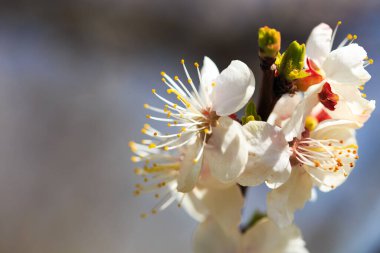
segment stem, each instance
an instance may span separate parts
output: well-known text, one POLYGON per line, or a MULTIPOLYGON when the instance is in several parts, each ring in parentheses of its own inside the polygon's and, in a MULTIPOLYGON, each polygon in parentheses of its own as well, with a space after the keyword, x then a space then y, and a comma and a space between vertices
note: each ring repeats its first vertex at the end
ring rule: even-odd
MULTIPOLYGON (((263 76, 261 82, 261 92, 259 100, 258 109, 258 113, 263 121, 267 120, 275 105, 280 96, 278 96, 276 91, 278 87, 276 87, 279 83, 277 78, 275 78, 275 67, 274 63, 276 59, 268 57, 264 58, 265 57, 260 57, 260 67, 263 72, 263 76)), ((243 196, 246 197, 247 187, 239 185, 241 191, 243 196)))
POLYGON ((264 58, 260 57, 260 65, 263 75, 261 82, 261 91, 260 98, 258 106, 258 113, 263 121, 267 120, 274 107, 276 103, 279 98, 274 92, 276 84, 275 71, 275 67, 274 63, 276 59, 274 58, 264 58))

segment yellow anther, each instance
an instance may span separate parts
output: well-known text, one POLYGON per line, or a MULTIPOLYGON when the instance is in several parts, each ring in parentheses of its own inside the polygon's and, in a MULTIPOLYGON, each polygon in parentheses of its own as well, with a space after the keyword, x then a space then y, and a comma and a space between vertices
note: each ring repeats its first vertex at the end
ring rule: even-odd
POLYGON ((181 134, 177 134, 177 137, 180 138, 181 136, 181 134))
POLYGON ((142 134, 146 134, 147 133, 147 129, 143 128, 142 127, 141 132, 142 134))
POLYGON ((174 121, 173 124, 176 125, 178 124, 178 121, 174 121))
POLYGON ((141 219, 145 219, 147 216, 147 214, 145 213, 141 213, 140 216, 141 219))
POLYGON ((315 117, 311 116, 307 116, 305 122, 305 128, 309 130, 309 131, 313 131, 317 126, 318 125, 318 121, 315 117))
POLYGON ((342 21, 338 21, 337 24, 337 25, 341 25, 342 23, 342 21))
POLYGON ((148 124, 144 124, 144 128, 147 129, 151 128, 150 127, 150 125, 148 124))
POLYGON ((171 123, 167 123, 167 126, 170 127, 173 125, 171 123))
POLYGON ((167 113, 167 117, 170 118, 171 116, 171 111, 170 111, 167 113))
POLYGON ((156 89, 152 89, 152 93, 155 94, 156 94, 156 89))
POLYGON ((144 104, 144 108, 146 109, 149 108, 149 104, 144 104))
POLYGON ((134 147, 136 143, 132 141, 128 141, 130 142, 128 144, 130 148, 134 147))
POLYGON ((351 34, 347 34, 346 38, 349 40, 352 40, 353 39, 353 35, 351 34))
POLYGON ((207 134, 211 133, 210 132, 210 130, 208 129, 204 129, 204 133, 207 134))
POLYGON ((369 59, 368 62, 369 64, 373 64, 374 62, 374 60, 373 59, 369 59))
POLYGON ((184 58, 183 60, 182 58, 180 62, 182 63, 180 64, 182 64, 186 63, 185 62, 184 58))
POLYGON ((167 75, 166 74, 163 70, 160 74, 163 76, 167 75))
POLYGON ((364 93, 361 94, 363 98, 366 98, 368 96, 364 93))
POLYGON ((131 159, 131 161, 135 163, 140 161, 140 158, 136 156, 132 156, 131 159))
POLYGON ((152 209, 151 212, 153 214, 157 214, 157 210, 156 209, 152 209))
POLYGON ((166 79, 165 78, 160 79, 163 80, 161 81, 165 83, 166 81, 166 79))
POLYGON ((169 150, 169 147, 168 146, 164 146, 164 150, 167 151, 169 150))
POLYGON ((148 148, 149 147, 151 149, 156 147, 156 144, 153 143, 149 144, 148 148))
POLYGON ((147 114, 146 117, 148 119, 152 118, 151 117, 151 115, 147 114))
POLYGON ((196 68, 199 68, 199 63, 197 62, 195 62, 194 65, 196 68))
POLYGON ((173 90, 175 89, 167 89, 167 93, 170 94, 176 91, 173 90))
POLYGON ((357 35, 353 35, 353 40, 356 40, 358 38, 357 35))
POLYGON ((173 104, 173 108, 177 109, 175 108, 177 108, 177 104, 173 104))
POLYGON ((189 85, 190 84, 192 83, 192 79, 190 77, 188 80, 189 85))
POLYGON ((181 132, 185 132, 187 129, 184 127, 182 127, 181 130, 181 132))
POLYGON ((193 163, 196 164, 198 161, 198 159, 193 159, 193 163))
POLYGON ((212 82, 211 86, 212 84, 212 87, 214 87, 216 86, 216 82, 212 82))
POLYGON ((360 86, 359 87, 360 90, 364 90, 364 85, 362 85, 360 86))

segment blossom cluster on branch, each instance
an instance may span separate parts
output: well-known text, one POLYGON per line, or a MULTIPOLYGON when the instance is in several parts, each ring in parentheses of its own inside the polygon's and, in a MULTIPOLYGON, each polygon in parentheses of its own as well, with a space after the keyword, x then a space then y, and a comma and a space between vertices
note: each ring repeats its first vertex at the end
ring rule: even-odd
POLYGON ((354 168, 359 155, 355 133, 369 118, 375 107, 375 101, 366 99, 366 95, 362 92, 365 84, 371 77, 365 68, 374 62, 367 57, 366 51, 355 42, 358 36, 349 34, 337 47, 333 47, 334 40, 340 21, 334 30, 324 22, 313 29, 305 45, 294 41, 280 54, 281 37, 279 32, 268 27, 260 28, 258 37, 260 65, 263 74, 260 98, 257 108, 251 99, 255 89, 255 76, 244 62, 235 60, 221 72, 213 61, 205 56, 202 67, 198 63, 194 63, 197 81, 193 80, 184 60, 181 60, 185 79, 161 72, 163 82, 166 87, 166 94, 158 88, 151 91, 162 103, 162 108, 146 104, 145 108, 151 111, 146 117, 159 124, 152 126, 146 123, 141 131, 147 137, 139 142, 129 142, 133 154, 132 161, 140 164, 135 173, 143 178, 136 186, 135 196, 145 193, 153 194, 157 202, 150 212, 141 214, 142 218, 159 212, 175 202, 200 223, 193 236, 193 249, 195 253, 232 252, 257 253, 297 253, 308 252, 299 229, 293 223, 295 211, 303 208, 306 202, 316 198, 316 188, 323 192, 328 192, 343 184, 354 168), (240 226, 246 188, 264 184, 271 189, 267 196, 267 214, 256 214, 245 228, 240 226), (245 114, 240 119, 236 113, 245 107, 245 114))

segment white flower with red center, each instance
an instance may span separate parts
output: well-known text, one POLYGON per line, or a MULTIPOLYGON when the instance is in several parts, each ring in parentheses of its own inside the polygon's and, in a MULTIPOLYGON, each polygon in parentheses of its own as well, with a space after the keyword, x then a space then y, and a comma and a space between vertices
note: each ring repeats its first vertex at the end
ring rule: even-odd
POLYGON ((188 147, 180 169, 177 189, 182 192, 188 192, 192 190, 198 179, 202 166, 207 166, 214 177, 222 182, 230 183, 242 173, 248 158, 247 146, 241 125, 237 122, 228 117, 242 108, 248 101, 254 92, 255 80, 252 71, 242 61, 234 61, 223 71, 219 73, 218 68, 209 58, 205 57, 203 69, 199 70, 199 64, 195 63, 200 83, 197 91, 183 60, 181 61, 187 78, 186 84, 177 76, 172 78, 162 71, 162 81, 168 86, 167 93, 175 96, 177 102, 173 102, 169 99, 165 98, 153 88, 152 93, 165 103, 162 109, 145 104, 145 108, 164 115, 164 117, 158 117, 147 115, 148 119, 164 122, 172 129, 176 129, 173 133, 164 134, 152 127, 143 128, 142 132, 158 140, 149 144, 150 149, 173 150, 191 144, 191 148, 188 147))
POLYGON ((307 71, 311 75, 296 82, 301 91, 306 91, 305 96, 306 101, 299 106, 304 107, 302 115, 296 119, 300 122, 295 129, 299 135, 302 131, 303 124, 306 116, 310 113, 311 109, 319 103, 323 104, 327 113, 334 119, 344 119, 354 121, 360 127, 367 121, 375 107, 375 100, 369 101, 365 99, 366 95, 361 92, 365 84, 371 77, 365 68, 369 65, 373 63, 373 59, 368 59, 366 51, 356 43, 351 43, 358 37, 350 34, 341 42, 335 50, 332 50, 333 42, 340 21, 334 31, 328 25, 323 23, 314 28, 311 33, 306 44, 306 55, 307 71))
POLYGON ((313 186, 317 186, 322 191, 329 191, 341 185, 347 178, 354 167, 357 159, 359 158, 357 152, 358 147, 356 142, 355 131, 356 123, 345 120, 325 120, 319 123, 316 118, 312 116, 308 116, 306 122, 307 129, 303 132, 302 137, 293 139, 289 144, 293 153, 291 157, 292 171, 289 180, 278 188, 272 191, 268 195, 268 215, 278 224, 283 227, 292 223, 295 211, 303 207, 305 203, 312 198, 312 190, 313 186))
MULTIPOLYGON (((165 151, 161 149, 152 149, 148 147, 151 142, 150 140, 143 140, 141 144, 134 142, 129 143, 131 150, 135 155, 131 158, 133 162, 142 164, 141 166, 135 169, 135 174, 142 177, 141 182, 135 185, 134 195, 138 196, 150 194, 156 198, 157 202, 150 211, 150 214, 154 215, 170 206, 173 202, 177 201, 179 207, 181 207, 193 218, 199 222, 203 222, 210 214, 223 224, 225 228, 229 228, 233 226, 237 227, 240 221, 240 212, 235 211, 243 206, 244 201, 239 188, 236 184, 229 185, 219 184, 210 184, 207 175, 201 175, 202 178, 192 190, 186 193, 178 192, 177 188, 181 166, 186 163, 186 154, 189 152, 194 152, 196 149, 190 145, 179 149, 178 152, 165 151), (225 206, 226 202, 229 205, 225 206)), ((142 213, 141 217, 146 218, 149 213, 142 213)))

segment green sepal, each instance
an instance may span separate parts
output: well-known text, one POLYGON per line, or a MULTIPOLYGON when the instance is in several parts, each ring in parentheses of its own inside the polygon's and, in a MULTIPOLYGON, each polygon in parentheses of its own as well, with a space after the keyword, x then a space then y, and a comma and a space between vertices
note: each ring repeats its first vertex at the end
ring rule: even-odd
POLYGON ((260 122, 261 118, 258 114, 256 110, 256 107, 253 101, 251 101, 246 105, 245 112, 245 116, 242 117, 242 124, 244 125, 250 121, 259 120, 260 122))

